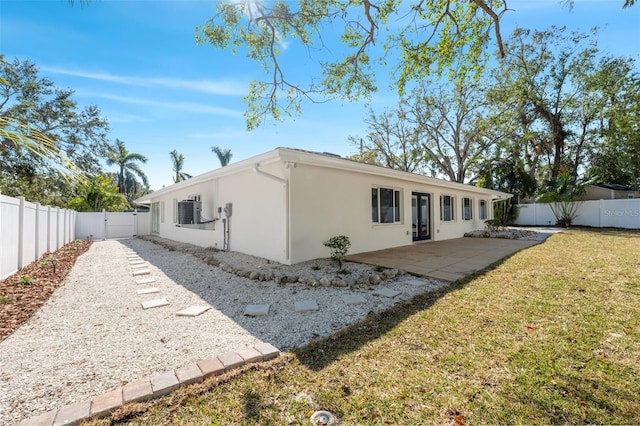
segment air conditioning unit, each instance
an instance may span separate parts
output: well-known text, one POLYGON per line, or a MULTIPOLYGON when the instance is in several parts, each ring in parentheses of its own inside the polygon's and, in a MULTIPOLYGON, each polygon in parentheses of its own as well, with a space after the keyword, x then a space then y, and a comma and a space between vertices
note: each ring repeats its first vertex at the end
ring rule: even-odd
POLYGON ((197 224, 201 222, 201 202, 192 200, 185 200, 178 202, 178 224, 197 224))

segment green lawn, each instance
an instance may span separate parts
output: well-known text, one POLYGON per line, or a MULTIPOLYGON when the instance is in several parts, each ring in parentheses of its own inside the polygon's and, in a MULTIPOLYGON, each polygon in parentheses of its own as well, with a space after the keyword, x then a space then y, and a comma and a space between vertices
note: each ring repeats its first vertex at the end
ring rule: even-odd
POLYGON ((476 424, 480 423, 519 424, 640 424, 640 231, 575 229, 555 235, 546 242, 521 252, 484 272, 436 293, 420 296, 389 311, 369 317, 366 321, 279 359, 232 376, 188 388, 154 402, 125 407, 106 420, 133 424, 227 425, 232 424, 308 424, 311 412, 322 409, 335 413, 344 424, 476 424))

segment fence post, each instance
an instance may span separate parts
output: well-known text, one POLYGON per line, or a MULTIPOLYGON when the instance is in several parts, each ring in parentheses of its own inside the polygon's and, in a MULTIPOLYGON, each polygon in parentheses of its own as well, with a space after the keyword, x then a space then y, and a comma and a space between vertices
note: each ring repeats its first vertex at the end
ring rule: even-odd
POLYGON ((107 238, 107 214, 105 209, 102 210, 102 211, 104 218, 104 229, 103 240, 106 240, 107 238))
POLYGON ((138 214, 137 216, 138 211, 137 208, 135 208, 133 213, 134 227, 133 237, 137 237, 138 225, 138 214))
POLYGON ((55 250, 59 249, 60 247, 60 237, 59 233, 60 223, 60 208, 56 206, 56 224, 55 228, 56 240, 56 245, 55 250))
MULTIPOLYGON (((0 242, 0 277, 1 279, 4 275, 4 274, 2 270, 2 264, 1 259, 3 259, 3 245, 1 239, 0 242)), ((2 193, 0 189, 0 229, 2 226, 2 206, 1 197, 2 193)))
POLYGON ((23 265, 24 238, 24 219, 25 201, 25 197, 19 196, 19 211, 18 234, 18 270, 22 269, 23 265))
POLYGON ((40 211, 41 207, 40 203, 36 203, 35 214, 35 259, 36 261, 39 257, 39 251, 40 241, 39 243, 40 235, 40 211))

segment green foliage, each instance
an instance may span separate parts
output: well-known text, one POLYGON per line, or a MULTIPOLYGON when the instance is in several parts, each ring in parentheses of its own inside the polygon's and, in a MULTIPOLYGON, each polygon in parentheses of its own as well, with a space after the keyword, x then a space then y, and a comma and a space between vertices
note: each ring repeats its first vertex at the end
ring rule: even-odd
POLYGON ((518 216, 519 210, 517 205, 512 202, 511 198, 506 200, 502 200, 494 204, 494 215, 492 220, 487 220, 485 223, 488 229, 500 229, 510 225, 514 224, 518 216))
POLYGON ((34 282, 31 276, 27 275, 26 275, 21 278, 20 277, 19 283, 25 285, 30 285, 34 282))
POLYGON ((228 165, 232 157, 232 154, 230 149, 222 149, 216 146, 212 147, 211 148, 212 152, 215 153, 219 160, 221 167, 224 167, 228 165))
POLYGON ((173 179, 175 183, 188 179, 192 177, 191 175, 182 171, 184 163, 184 155, 178 153, 175 149, 169 152, 175 174, 173 179))
POLYGON ((591 182, 587 181, 574 181, 568 174, 564 173, 557 177, 559 178, 546 180, 540 190, 537 200, 543 203, 549 203, 551 209, 557 221, 557 226, 567 227, 571 226, 574 219, 575 219, 587 186, 591 182))
POLYGON ((128 186, 126 181, 131 179, 135 180, 134 175, 139 177, 142 181, 143 185, 148 187, 148 182, 147 177, 137 163, 139 162, 143 163, 147 163, 147 158, 143 154, 129 152, 126 147, 124 141, 116 139, 115 145, 110 147, 106 157, 106 165, 111 166, 115 165, 119 167, 117 182, 117 186, 120 193, 126 195, 128 202, 133 199, 127 190, 128 186))
POLYGON ((33 62, 15 59, 11 64, 0 57, 0 189, 4 194, 12 196, 23 196, 31 201, 62 207, 66 204, 72 186, 82 179, 83 174, 97 171, 100 166, 99 160, 107 146, 106 136, 107 122, 100 116, 100 112, 94 105, 79 109, 73 97, 73 90, 57 88, 50 79, 39 77, 39 70, 33 62))
POLYGON ((76 197, 70 201, 68 207, 81 212, 99 212, 103 210, 112 211, 124 211, 128 206, 125 196, 118 191, 118 187, 114 184, 111 178, 105 175, 97 175, 87 179, 76 187, 76 197))
POLYGON ((330 258, 338 263, 339 269, 342 270, 342 262, 343 258, 347 253, 351 243, 348 236, 342 235, 338 236, 335 236, 324 242, 323 245, 331 250, 330 258))
POLYGON ((221 50, 229 50, 231 54, 243 53, 264 69, 268 76, 262 81, 253 81, 245 101, 248 107, 245 113, 248 129, 256 129, 267 115, 279 121, 283 116, 299 115, 304 100, 316 101, 337 97, 353 101, 368 97, 377 90, 377 68, 386 69, 400 97, 411 83, 423 80, 429 75, 446 75, 450 78, 456 78, 450 67, 458 60, 465 74, 475 74, 483 67, 489 56, 490 33, 495 32, 498 47, 503 57, 501 36, 499 30, 499 18, 508 9, 505 2, 497 0, 464 0, 399 2, 395 0, 383 0, 377 3, 334 0, 289 2, 281 0, 270 3, 257 3, 250 0, 218 2, 216 14, 195 31, 198 44, 208 43, 221 50), (281 57, 282 46, 291 43, 313 50, 319 69, 309 82, 290 81, 281 57), (327 48, 328 38, 335 34, 335 41, 344 46, 337 58, 327 48), (337 33, 325 31, 327 26, 338 29, 337 33))
POLYGON ((10 303, 14 301, 15 300, 13 297, 4 295, 0 295, 0 303, 10 303))

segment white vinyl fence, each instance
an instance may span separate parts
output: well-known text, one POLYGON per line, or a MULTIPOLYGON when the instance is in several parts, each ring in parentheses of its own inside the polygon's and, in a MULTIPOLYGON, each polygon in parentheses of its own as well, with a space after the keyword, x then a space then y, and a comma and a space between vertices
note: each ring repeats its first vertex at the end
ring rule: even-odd
MULTIPOLYGON (((640 198, 632 199, 600 200, 593 200, 581 202, 577 211, 577 216, 573 222, 574 225, 578 225, 594 227, 610 227, 621 228, 640 229, 640 198)), ((517 225, 545 225, 543 226, 555 225, 556 219, 551 210, 548 204, 519 204, 519 213, 516 222, 517 225)))
POLYGON ((76 212, 71 210, 57 208, 29 202, 22 197, 14 198, 0 194, 0 280, 13 274, 25 266, 37 260, 45 253, 54 251, 75 239, 76 212))
POLYGON ((89 239, 100 239, 121 238, 134 237, 138 235, 146 235, 150 234, 150 227, 149 212, 107 212, 103 210, 102 212, 79 212, 77 217, 75 230, 78 238, 89 239))

